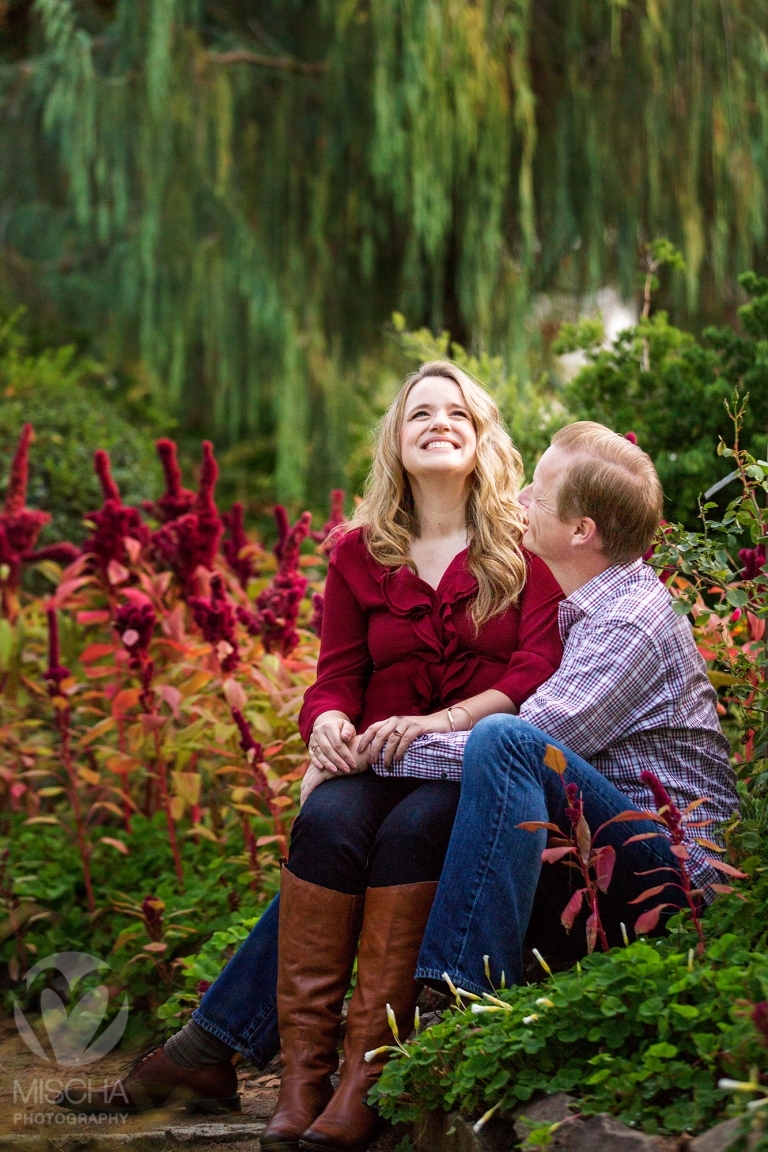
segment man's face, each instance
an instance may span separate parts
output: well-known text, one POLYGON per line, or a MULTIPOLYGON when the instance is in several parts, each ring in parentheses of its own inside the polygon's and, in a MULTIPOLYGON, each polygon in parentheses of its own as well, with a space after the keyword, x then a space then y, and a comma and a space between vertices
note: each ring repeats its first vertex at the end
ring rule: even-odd
POLYGON ((560 520, 557 511, 557 490, 559 479, 566 465, 567 455, 555 446, 550 446, 543 454, 536 467, 532 482, 521 491, 519 498, 527 513, 528 527, 522 542, 524 547, 547 562, 555 562, 571 557, 572 551, 573 525, 560 520))

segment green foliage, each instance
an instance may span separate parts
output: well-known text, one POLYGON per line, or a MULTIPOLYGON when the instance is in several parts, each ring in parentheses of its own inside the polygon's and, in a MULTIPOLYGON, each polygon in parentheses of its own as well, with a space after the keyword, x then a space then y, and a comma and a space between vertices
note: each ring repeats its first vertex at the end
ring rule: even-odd
POLYGON ((765 253, 768 119, 763 0, 727 6, 705 0, 691 13, 684 5, 596 0, 512 0, 505 5, 428 0, 288 4, 263 0, 256 20, 247 0, 40 0, 3 7, 4 66, 0 71, 0 148, 14 160, 0 171, 6 293, 33 301, 91 340, 100 359, 149 379, 156 397, 193 432, 212 428, 224 447, 254 437, 279 498, 300 501, 310 480, 319 494, 341 481, 349 447, 344 420, 369 356, 381 352, 381 327, 393 306, 436 332, 447 326, 466 348, 500 351, 522 379, 528 375, 527 354, 538 338, 527 322, 532 291, 589 291, 615 279, 627 295, 636 289, 637 241, 664 232, 684 253, 686 272, 670 290, 674 305, 700 320, 719 319, 734 294, 735 273, 765 253))
MULTIPOLYGON (((731 1096, 716 1085, 722 1075, 744 1079, 753 1065, 765 1066, 766 1058, 742 1004, 745 1000, 760 1001, 768 994, 768 966, 763 949, 753 950, 744 935, 728 932, 717 938, 699 963, 675 941, 639 942, 607 954, 595 953, 578 968, 548 979, 545 983, 495 992, 496 1003, 482 1002, 465 1011, 453 1010, 408 1047, 408 1055, 389 1062, 371 1097, 387 1118, 406 1121, 422 1118, 428 1111, 457 1109, 467 1116, 479 1115, 493 1105, 508 1113, 536 1094, 566 1091, 576 1096, 583 1113, 608 1111, 648 1131, 675 1132, 701 1130, 727 1110, 731 1096)), ((765 883, 752 899, 765 898, 765 883)), ((761 908, 762 931, 767 920, 761 908)))
POLYGON ((750 397, 743 421, 742 445, 758 457, 765 456, 768 419, 768 280, 748 274, 739 278, 743 288, 754 298, 740 310, 745 336, 727 327, 706 329, 700 340, 670 324, 666 313, 661 310, 621 333, 609 348, 599 348, 599 329, 593 320, 562 327, 556 351, 586 350, 587 363, 565 390, 565 402, 576 418, 597 420, 622 433, 634 431, 641 446, 651 454, 665 490, 667 519, 683 521, 690 529, 697 523, 699 494, 726 474, 713 455, 719 439, 729 435, 731 421, 725 404, 736 394, 750 397))
POLYGON ((151 497, 157 487, 158 469, 150 427, 145 432, 121 414, 121 405, 117 397, 117 382, 98 364, 78 354, 74 346, 47 348, 33 354, 17 327, 17 314, 0 322, 0 456, 9 466, 24 422, 31 422, 35 429, 34 464, 28 489, 30 505, 48 511, 53 517, 40 542, 63 539, 79 542, 84 538, 83 516, 101 504, 101 490, 93 468, 93 453, 98 448, 106 448, 111 454, 114 474, 127 504, 151 497))

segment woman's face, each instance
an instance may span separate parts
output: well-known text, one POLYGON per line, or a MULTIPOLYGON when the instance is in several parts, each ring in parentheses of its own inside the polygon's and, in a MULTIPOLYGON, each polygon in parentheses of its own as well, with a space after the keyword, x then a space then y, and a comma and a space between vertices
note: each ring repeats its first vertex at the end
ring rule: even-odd
POLYGON ((408 476, 419 479, 437 477, 466 479, 475 470, 477 439, 472 419, 461 390, 455 382, 443 377, 426 377, 413 386, 407 398, 400 436, 401 459, 408 476))

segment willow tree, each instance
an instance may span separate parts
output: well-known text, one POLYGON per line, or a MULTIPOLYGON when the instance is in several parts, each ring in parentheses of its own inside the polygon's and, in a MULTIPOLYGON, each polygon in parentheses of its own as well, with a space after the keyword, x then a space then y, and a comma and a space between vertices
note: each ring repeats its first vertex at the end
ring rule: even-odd
POLYGON ((641 243, 665 234, 686 253, 687 275, 678 304, 695 323, 735 300, 735 275, 765 256, 768 173, 768 12, 766 0, 296 0, 12 0, 3 7, 7 43, 0 81, 2 219, 6 258, 72 325, 88 331, 103 358, 144 374, 160 399, 190 427, 214 427, 222 443, 260 436, 274 446, 273 479, 282 498, 301 499, 308 476, 320 484, 338 478, 345 454, 344 430, 359 360, 376 349, 391 310, 524 364, 529 300, 540 289, 588 290, 613 279, 631 293, 641 243))

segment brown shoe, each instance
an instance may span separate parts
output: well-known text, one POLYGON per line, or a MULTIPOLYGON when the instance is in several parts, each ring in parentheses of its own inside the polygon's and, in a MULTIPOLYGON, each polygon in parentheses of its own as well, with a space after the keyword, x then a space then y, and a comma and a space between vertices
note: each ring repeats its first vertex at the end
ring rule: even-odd
POLYGON ((350 982, 363 911, 363 897, 343 894, 301 880, 283 867, 281 878, 278 960, 278 1021, 284 1066, 277 1106, 261 1140, 261 1148, 279 1152, 297 1149, 300 1136, 327 1105, 332 1095, 331 1074, 337 1070, 342 1005, 350 982))
POLYGON ((414 979, 417 958, 437 886, 436 882, 367 889, 358 961, 357 982, 347 1014, 343 1064, 338 1087, 329 1105, 302 1137, 302 1146, 347 1152, 363 1152, 375 1135, 378 1124, 376 1113, 364 1102, 369 1090, 380 1075, 386 1056, 378 1056, 366 1064, 364 1053, 394 1042, 385 1011, 388 1003, 393 1009, 401 1038, 405 1040, 412 1030, 415 1007, 420 987, 414 979))
POLYGON ((183 1105, 190 1110, 210 1113, 240 1111, 240 1098, 237 1091, 238 1084, 236 1070, 229 1061, 192 1070, 179 1067, 166 1056, 163 1047, 158 1047, 138 1058, 125 1076, 98 1089, 67 1091, 61 1093, 55 1102, 58 1106, 82 1113, 135 1113, 168 1106, 183 1105))

